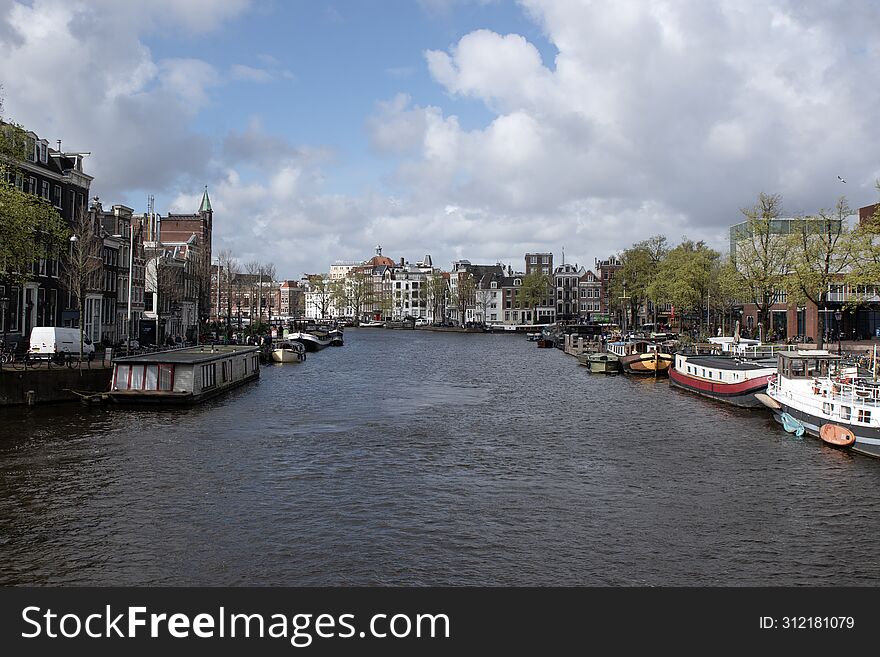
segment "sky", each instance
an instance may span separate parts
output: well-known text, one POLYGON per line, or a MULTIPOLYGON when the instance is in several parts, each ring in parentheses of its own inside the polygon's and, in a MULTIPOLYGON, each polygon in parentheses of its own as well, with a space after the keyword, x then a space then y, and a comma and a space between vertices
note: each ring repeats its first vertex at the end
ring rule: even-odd
POLYGON ((214 208, 213 252, 229 248, 241 262, 273 262, 281 279, 326 271, 334 261, 365 261, 381 244, 384 256, 416 262, 428 253, 445 270, 458 258, 481 264, 500 262, 522 270, 524 253, 544 250, 586 267, 655 234, 664 234, 673 245, 686 236, 725 251, 727 230, 763 192, 781 194, 787 215, 816 213, 845 195, 854 209, 877 201, 880 88, 880 4, 874 0, 651 0, 518 0, 150 0, 0 0, 0 79, 4 119, 16 121, 66 151, 88 151, 84 170, 95 177, 91 191, 106 207, 119 202, 143 213, 151 193, 159 213, 196 211, 206 185, 214 208))

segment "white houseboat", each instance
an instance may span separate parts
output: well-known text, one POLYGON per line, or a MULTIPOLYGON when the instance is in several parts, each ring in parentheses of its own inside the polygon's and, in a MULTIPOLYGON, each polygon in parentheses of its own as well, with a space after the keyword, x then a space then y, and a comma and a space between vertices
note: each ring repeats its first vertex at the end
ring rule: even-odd
POLYGON ((880 382, 858 377, 858 368, 842 366, 841 357, 822 350, 778 353, 778 374, 768 385, 767 394, 758 396, 774 413, 775 418, 787 431, 800 434, 805 431, 831 445, 846 448, 875 457, 880 457, 880 382))
POLYGON ((769 381, 777 371, 777 363, 773 360, 747 360, 730 356, 708 355, 694 355, 677 353, 674 357, 674 364, 669 370, 670 384, 700 395, 737 406, 749 408, 760 408, 764 405, 755 395, 765 391, 769 381))
POLYGON ((260 371, 259 348, 251 346, 218 345, 194 347, 119 358, 114 360, 110 391, 105 395, 118 402, 182 403, 187 404, 196 403, 227 391, 246 382, 258 379, 260 371))

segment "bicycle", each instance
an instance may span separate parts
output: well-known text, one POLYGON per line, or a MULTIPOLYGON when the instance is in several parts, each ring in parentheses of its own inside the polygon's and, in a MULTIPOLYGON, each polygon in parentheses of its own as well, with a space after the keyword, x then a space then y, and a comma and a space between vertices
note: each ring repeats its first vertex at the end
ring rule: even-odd
POLYGON ((7 349, 5 343, 0 342, 0 365, 11 364, 14 358, 14 352, 7 349))

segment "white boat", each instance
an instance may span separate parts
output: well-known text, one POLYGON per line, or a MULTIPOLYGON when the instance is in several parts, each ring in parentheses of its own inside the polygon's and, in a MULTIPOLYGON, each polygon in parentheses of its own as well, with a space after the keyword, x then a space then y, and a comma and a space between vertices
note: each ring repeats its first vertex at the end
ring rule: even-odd
POLYGON ((303 362, 306 358, 306 353, 304 345, 298 342, 292 342, 288 340, 274 346, 271 352, 271 357, 274 362, 286 363, 297 362, 303 362))
POLYGON ((677 353, 674 357, 674 363, 668 370, 670 385, 710 398, 737 406, 749 408, 760 408, 763 404, 756 395, 765 391, 768 382, 777 371, 777 364, 775 360, 752 360, 726 355, 697 355, 677 353))
POLYGON ((299 343, 304 347, 306 351, 314 352, 330 345, 333 341, 335 336, 331 336, 329 332, 325 331, 313 330, 315 331, 303 331, 290 333, 287 337, 287 341, 299 343))
POLYGON ((766 395, 758 395, 759 399, 773 411, 775 417, 789 433, 806 433, 819 438, 828 444, 849 449, 871 456, 880 457, 880 382, 858 377, 858 368, 844 366, 839 355, 834 355, 825 350, 808 350, 793 352, 779 352, 778 357, 778 374, 769 382, 766 395))

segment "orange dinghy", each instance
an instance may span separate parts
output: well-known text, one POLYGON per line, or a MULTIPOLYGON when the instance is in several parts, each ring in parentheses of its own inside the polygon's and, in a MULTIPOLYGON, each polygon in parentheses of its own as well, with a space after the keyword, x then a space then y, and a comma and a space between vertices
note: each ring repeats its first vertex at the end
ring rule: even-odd
POLYGON ((855 441, 855 436, 852 431, 844 427, 837 425, 828 423, 823 425, 820 430, 820 436, 823 441, 831 445, 841 447, 850 447, 855 441))

